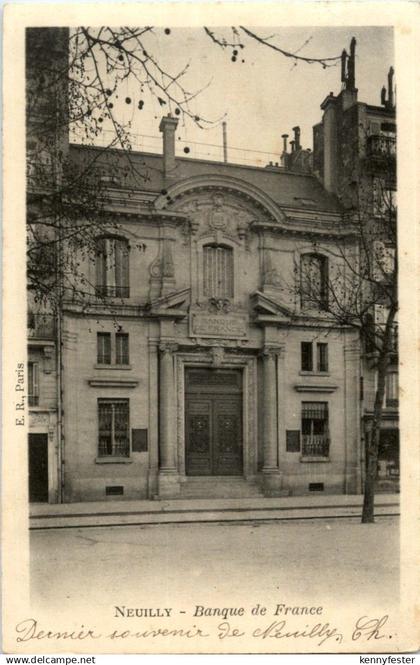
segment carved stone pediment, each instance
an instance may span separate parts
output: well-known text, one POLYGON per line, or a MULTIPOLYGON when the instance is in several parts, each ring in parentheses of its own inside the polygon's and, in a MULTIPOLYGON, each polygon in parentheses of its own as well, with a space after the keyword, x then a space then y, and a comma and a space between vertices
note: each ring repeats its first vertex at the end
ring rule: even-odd
POLYGON ((187 315, 190 302, 190 289, 188 288, 179 291, 173 292, 152 301, 150 305, 150 312, 158 316, 176 318, 183 318, 187 315))
POLYGON ((264 325, 288 325, 292 323, 294 316, 291 310, 280 302, 269 297, 265 294, 259 291, 255 291, 250 297, 251 306, 254 312, 255 318, 255 322, 264 325))

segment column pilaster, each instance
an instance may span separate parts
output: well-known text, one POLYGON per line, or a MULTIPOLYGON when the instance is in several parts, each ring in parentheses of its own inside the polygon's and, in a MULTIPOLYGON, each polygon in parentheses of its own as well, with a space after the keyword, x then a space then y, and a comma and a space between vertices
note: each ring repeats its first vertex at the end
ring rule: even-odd
POLYGON ((176 450, 176 416, 173 354, 177 347, 170 343, 161 343, 159 347, 159 449, 160 460, 158 484, 160 497, 170 497, 179 494, 180 489, 176 450))
POLYGON ((262 351, 263 365, 263 412, 264 434, 263 448, 264 458, 263 468, 264 486, 264 492, 266 496, 277 496, 282 494, 282 475, 279 469, 278 432, 278 406, 277 383, 277 359, 280 349, 267 347, 262 351))

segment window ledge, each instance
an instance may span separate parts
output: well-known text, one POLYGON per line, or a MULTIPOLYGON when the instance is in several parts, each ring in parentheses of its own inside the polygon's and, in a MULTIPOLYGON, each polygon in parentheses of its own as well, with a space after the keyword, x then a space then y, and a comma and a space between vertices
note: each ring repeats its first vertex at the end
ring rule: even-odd
POLYGON ((330 463, 330 459, 329 457, 309 456, 301 456, 300 458, 300 462, 307 463, 330 463))
POLYGON ((32 406, 28 405, 28 410, 29 412, 42 413, 52 413, 56 412, 56 408, 55 407, 51 407, 40 405, 32 406))
POLYGON ((97 369, 122 370, 130 370, 132 369, 132 365, 128 364, 95 364, 93 369, 97 369))
POLYGON ((107 378, 99 378, 95 379, 89 379, 88 384, 93 387, 105 387, 116 388, 120 387, 125 388, 134 388, 138 385, 139 381, 136 379, 129 379, 107 378))
POLYGON ((97 464, 131 464, 133 463, 133 459, 126 457, 114 457, 110 456, 108 457, 96 457, 95 462, 97 464))
POLYGON ((327 371, 307 371, 301 370, 299 373, 300 376, 306 376, 325 377, 329 377, 330 375, 331 374, 327 371))
POLYGON ((324 385, 320 384, 296 384, 294 387, 295 391, 300 392, 326 393, 331 393, 337 390, 338 386, 329 384, 324 385))

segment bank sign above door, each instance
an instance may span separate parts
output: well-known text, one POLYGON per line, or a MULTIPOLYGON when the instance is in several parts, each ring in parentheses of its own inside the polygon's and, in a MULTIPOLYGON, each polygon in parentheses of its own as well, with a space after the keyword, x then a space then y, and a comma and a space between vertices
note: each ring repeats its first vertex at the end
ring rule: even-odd
POLYGON ((247 326, 248 324, 246 315, 234 314, 218 314, 214 315, 205 313, 191 313, 190 318, 190 336, 195 336, 203 338, 243 339, 247 339, 247 326))

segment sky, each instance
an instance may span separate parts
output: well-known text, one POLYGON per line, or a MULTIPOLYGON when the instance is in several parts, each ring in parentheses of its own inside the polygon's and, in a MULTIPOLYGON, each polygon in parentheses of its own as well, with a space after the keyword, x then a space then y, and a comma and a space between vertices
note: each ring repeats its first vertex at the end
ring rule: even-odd
MULTIPOLYGON (((329 92, 340 93, 340 64, 325 69, 321 65, 301 63, 295 66, 293 61, 266 47, 248 39, 236 60, 232 62, 232 49, 223 50, 211 41, 202 28, 173 28, 169 27, 171 32, 167 35, 162 27, 149 37, 149 47, 161 64, 174 74, 190 62, 190 68, 183 82, 190 92, 206 87, 198 96, 191 106, 198 116, 219 122, 211 129, 200 130, 190 119, 180 120, 176 135, 179 147, 189 145, 191 149, 190 156, 205 156, 206 151, 193 142, 222 145, 222 119, 226 120, 230 162, 241 153, 231 148, 236 147, 279 155, 282 150, 281 134, 289 134, 292 140, 292 127, 299 125, 301 129, 301 142, 304 148, 312 148, 312 126, 321 120, 320 104, 329 92)), ((386 83, 389 66, 394 65, 393 36, 392 27, 351 27, 259 28, 254 30, 263 36, 274 35, 272 41, 284 49, 311 57, 329 57, 339 55, 344 47, 348 51, 351 38, 356 36, 356 86, 359 91, 359 101, 380 105, 380 88, 386 83)), ((157 101, 140 94, 139 86, 128 80, 123 85, 120 97, 128 96, 134 100, 129 106, 122 104, 120 111, 124 120, 131 122, 133 134, 158 137, 143 140, 144 149, 151 152, 160 152, 159 122, 163 112, 157 101), (138 110, 138 101, 142 96, 145 101, 144 109, 138 110)), ((231 31, 220 29, 227 37, 231 31)))

